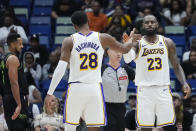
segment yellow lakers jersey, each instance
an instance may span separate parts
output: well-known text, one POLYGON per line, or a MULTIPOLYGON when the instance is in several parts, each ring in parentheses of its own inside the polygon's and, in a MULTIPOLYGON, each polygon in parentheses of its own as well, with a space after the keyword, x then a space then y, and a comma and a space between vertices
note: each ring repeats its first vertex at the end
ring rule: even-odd
POLYGON ((144 86, 163 85, 170 85, 169 69, 168 56, 168 52, 167 47, 164 40, 164 37, 160 35, 157 35, 158 39, 156 43, 152 44, 148 42, 143 38, 139 41, 139 48, 138 55, 135 59, 136 65, 136 69, 135 84, 138 86, 144 86))
POLYGON ((99 33, 97 32, 91 32, 87 35, 85 35, 79 32, 72 35, 71 35, 73 42, 73 48, 71 52, 70 63, 70 67, 69 82, 74 82, 93 83, 97 83, 102 82, 101 75, 101 68, 102 60, 104 52, 104 49, 103 49, 99 39, 99 33))

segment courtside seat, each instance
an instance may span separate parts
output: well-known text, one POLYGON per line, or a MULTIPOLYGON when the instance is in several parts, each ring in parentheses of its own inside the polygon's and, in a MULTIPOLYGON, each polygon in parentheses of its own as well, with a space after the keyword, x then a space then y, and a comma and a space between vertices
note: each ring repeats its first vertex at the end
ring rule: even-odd
POLYGON ((166 37, 168 37, 172 39, 176 45, 183 46, 185 47, 186 43, 185 35, 166 35, 166 37))
POLYGON ((51 21, 50 17, 46 16, 32 16, 30 19, 30 24, 44 24, 51 25, 51 21))
POLYGON ((54 2, 54 0, 34 0, 34 7, 37 6, 53 6, 54 2))
POLYGON ((72 25, 71 18, 72 17, 58 17, 56 21, 56 25, 72 25))
POLYGON ((29 16, 28 9, 29 8, 24 8, 16 7, 18 8, 14 8, 14 12, 16 16, 19 15, 25 15, 27 20, 28 18, 28 14, 29 16))
POLYGON ((50 37, 51 33, 51 26, 50 25, 40 24, 32 24, 32 26, 31 24, 29 28, 30 30, 30 34, 34 34, 47 35, 50 37))
POLYGON ((70 35, 76 32, 75 31, 75 30, 73 26, 65 25, 57 25, 56 28, 56 34, 58 35, 59 34, 70 35))
POLYGON ((196 79, 188 79, 187 81, 190 85, 192 89, 193 92, 196 92, 196 79))
POLYGON ((28 22, 26 15, 16 15, 17 19, 19 19, 25 26, 29 23, 28 22))
POLYGON ((35 16, 50 16, 51 14, 51 9, 52 11, 51 7, 47 7, 43 6, 44 7, 41 6, 37 7, 37 6, 33 8, 32 15, 35 16))
POLYGON ((185 32, 185 27, 183 26, 165 26, 165 34, 184 34, 185 32))
POLYGON ((54 44, 57 45, 61 45, 63 41, 66 36, 62 35, 56 35, 54 39, 54 44))

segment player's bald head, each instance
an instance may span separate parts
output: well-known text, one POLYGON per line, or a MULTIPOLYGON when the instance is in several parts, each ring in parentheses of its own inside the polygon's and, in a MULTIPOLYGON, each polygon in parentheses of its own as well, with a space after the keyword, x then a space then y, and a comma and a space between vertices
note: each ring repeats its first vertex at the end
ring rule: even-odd
POLYGON ((158 22, 156 17, 153 15, 148 15, 144 17, 143 22, 148 21, 154 21, 158 22))

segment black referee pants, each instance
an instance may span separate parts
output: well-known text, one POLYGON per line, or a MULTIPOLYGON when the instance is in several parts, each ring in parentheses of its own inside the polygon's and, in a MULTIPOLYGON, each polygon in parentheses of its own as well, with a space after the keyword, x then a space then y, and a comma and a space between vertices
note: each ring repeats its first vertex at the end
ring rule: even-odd
POLYGON ((106 105, 107 121, 107 126, 104 127, 104 131, 125 131, 125 117, 124 119, 126 111, 125 104, 123 103, 107 103, 106 101, 106 105))
POLYGON ((23 99, 25 98, 21 96, 21 102, 22 108, 20 113, 20 117, 19 117, 14 120, 11 119, 11 117, 15 111, 15 109, 17 106, 17 105, 12 95, 4 95, 3 98, 4 113, 6 122, 9 130, 12 131, 26 131, 28 127, 28 109, 27 111, 28 107, 28 104, 26 99, 23 99))

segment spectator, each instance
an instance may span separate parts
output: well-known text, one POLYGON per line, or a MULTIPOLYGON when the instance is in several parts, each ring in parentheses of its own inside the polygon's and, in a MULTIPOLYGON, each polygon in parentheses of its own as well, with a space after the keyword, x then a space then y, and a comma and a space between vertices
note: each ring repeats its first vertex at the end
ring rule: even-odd
POLYGON ((137 126, 135 118, 136 108, 136 93, 131 93, 133 94, 130 94, 128 102, 128 103, 130 107, 132 109, 128 111, 125 116, 125 127, 126 131, 135 131, 137 126))
POLYGON ((108 121, 108 125, 104 127, 104 131, 124 131, 125 129, 125 120, 124 118, 126 110, 125 105, 127 90, 129 82, 134 79, 135 75, 135 73, 133 70, 133 69, 126 65, 121 65, 120 60, 121 62, 122 57, 122 53, 117 52, 113 51, 115 50, 109 49, 107 51, 109 58, 109 60, 108 64, 102 66, 102 80, 103 88, 106 104, 106 110, 108 121))
POLYGON ((92 6, 93 12, 87 12, 87 14, 89 25, 90 30, 95 31, 101 32, 105 32, 107 25, 107 16, 104 14, 100 12, 101 6, 100 8, 100 3, 98 1, 94 1, 92 4, 92 6))
POLYGON ((183 113, 183 107, 181 99, 181 97, 178 93, 174 93, 172 94, 173 98, 174 106, 176 117, 176 127, 178 131, 182 131, 182 128, 183 116, 184 118, 183 113))
MULTIPOLYGON (((27 28, 27 26, 19 20, 16 16, 14 11, 14 7, 9 7, 11 6, 4 8, 1 10, 0 8, 0 21, 4 21, 6 15, 7 16, 8 15, 12 17, 14 22, 14 25, 21 26, 23 27, 26 32, 28 31, 27 28)), ((1 22, 0 25, 0 27, 4 26, 3 22, 1 22)))
POLYGON ((28 115, 29 129, 32 129, 30 130, 34 129, 34 125, 33 120, 41 113, 42 109, 42 102, 41 95, 39 91, 36 87, 35 85, 28 85, 29 92, 28 103, 29 103, 28 106, 28 115))
POLYGON ((50 53, 49 60, 49 64, 45 64, 43 67, 43 73, 42 74, 43 80, 50 79, 52 78, 52 74, 53 74, 56 67, 60 58, 59 58, 55 52, 54 51, 50 53))
POLYGON ((144 15, 142 11, 146 8, 148 8, 152 10, 152 14, 154 14, 160 21, 160 13, 162 9, 161 4, 160 6, 160 1, 158 0, 133 0, 133 2, 132 6, 133 10, 132 10, 133 12, 131 13, 135 19, 138 15, 139 16, 143 17, 144 15))
POLYGON ((25 66, 24 71, 27 78, 29 84, 27 85, 34 85, 38 87, 39 87, 39 82, 41 78, 42 72, 41 66, 40 65, 36 63, 36 60, 33 53, 31 52, 25 52, 24 55, 23 59, 25 60, 23 61, 25 66), (35 85, 34 83, 35 81, 35 85), (32 78, 34 79, 31 79, 32 78))
POLYGON ((41 95, 38 89, 33 85, 30 85, 28 86, 29 90, 29 97, 28 99, 29 103, 28 108, 29 118, 30 128, 32 129, 34 128, 33 124, 33 120, 41 113, 42 102, 41 95))
POLYGON ((121 2, 120 0, 122 7, 123 5, 124 11, 124 12, 131 15, 132 8, 131 4, 132 5, 133 0, 122 0, 121 2))
POLYGON ((164 12, 164 16, 170 20, 173 25, 184 25, 186 21, 186 16, 187 16, 185 11, 182 10, 182 5, 180 0, 172 0, 170 6, 170 8, 166 11, 164 12))
POLYGON ((47 99, 45 99, 44 104, 44 112, 36 117, 34 121, 34 126, 36 131, 40 131, 42 129, 44 131, 46 130, 53 131, 55 130, 62 131, 64 130, 63 123, 63 117, 61 115, 57 114, 57 110, 58 110, 57 106, 57 102, 55 96, 54 96, 52 97, 51 97, 47 99))
MULTIPOLYGON (((44 65, 43 67, 42 74, 43 80, 52 79, 53 74, 56 67, 60 58, 59 54, 60 55, 59 53, 58 55, 59 51, 58 53, 56 49, 54 52, 53 50, 50 54, 49 59, 49 63, 44 65)), ((63 78, 64 80, 68 80, 68 72, 69 72, 67 69, 63 78)))
POLYGON ((84 3, 81 8, 83 11, 88 12, 92 12, 93 11, 91 7, 93 1, 94 3, 94 0, 93 0, 83 0, 84 2, 84 3))
POLYGON ((196 7, 196 1, 194 0, 187 0, 187 4, 186 11, 188 16, 192 16, 191 15, 196 13, 195 11, 196 7))
POLYGON ((193 116, 193 120, 191 128, 191 131, 196 131, 196 94, 192 94, 191 99, 191 107, 190 112, 191 112, 193 116))
POLYGON ((63 105, 60 100, 56 97, 56 102, 57 104, 56 105, 57 113, 61 115, 63 115, 63 105))
POLYGON ((182 98, 178 93, 174 93, 172 94, 173 96, 174 105, 176 116, 176 126, 178 131, 190 131, 191 129, 192 121, 193 119, 193 115, 186 110, 184 110, 182 98))
POLYGON ((3 104, 2 97, 0 94, 0 130, 3 131, 8 131, 8 129, 4 116, 3 104))
POLYGON ((190 105, 191 107, 189 111, 191 113, 194 115, 196 112, 196 94, 192 94, 190 98, 190 105))
POLYGON ((122 35, 125 29, 125 28, 122 27, 120 22, 120 18, 118 17, 114 17, 116 18, 113 18, 108 27, 107 33, 113 36, 114 37, 119 41, 121 41, 122 35))
POLYGON ((23 43, 28 43, 28 39, 24 30, 23 27, 14 25, 14 21, 12 17, 13 16, 8 15, 7 14, 4 18, 3 24, 4 23, 3 27, 0 28, 0 42, 1 44, 5 44, 6 42, 7 37, 10 31, 11 32, 18 32, 16 33, 20 34, 21 37, 23 41, 23 43))
POLYGON ((185 73, 187 79, 196 79, 196 50, 191 49, 193 50, 190 51, 189 60, 188 62, 184 62, 182 63, 182 67, 185 73))
POLYGON ((108 0, 104 1, 103 5, 104 3, 104 13, 108 16, 110 16, 113 12, 114 14, 114 10, 115 6, 120 4, 120 1, 114 0, 108 0))
POLYGON ((39 80, 35 80, 40 78, 41 76, 41 72, 40 74, 41 68, 42 67, 38 64, 36 64, 34 56, 32 52, 25 52, 24 57, 24 64, 25 68, 24 69, 25 75, 27 79, 27 83, 29 92, 28 102, 29 100, 29 109, 30 119, 33 120, 36 116, 40 114, 41 110, 42 103, 42 99, 39 90, 35 87, 39 87, 36 85, 39 85, 39 80), (35 82, 36 81, 38 82, 35 82))
POLYGON ((196 38, 193 38, 191 44, 190 49, 189 51, 184 52, 183 56, 182 61, 185 62, 189 61, 190 50, 192 50, 196 50, 196 38))
POLYGON ((45 46, 41 46, 39 42, 39 35, 35 34, 31 36, 30 39, 30 47, 31 45, 30 49, 27 50, 30 51, 34 53, 34 56, 36 60, 36 62, 42 66, 47 63, 49 54, 47 48, 45 46))
POLYGON ((110 16, 108 19, 108 24, 110 24, 115 17, 119 17, 120 19, 120 26, 124 28, 125 28, 131 24, 131 17, 129 15, 125 14, 124 13, 124 12, 121 6, 119 5, 118 4, 115 8, 115 10, 111 18, 110 16))
POLYGON ((55 19, 59 17, 60 16, 71 16, 72 13, 74 13, 72 12, 76 10, 74 1, 70 0, 55 0, 55 2, 52 8, 52 12, 51 14, 52 18, 56 18, 55 19))
POLYGON ((135 93, 131 93, 129 96, 128 103, 130 110, 136 110, 136 93, 134 92, 135 93))

